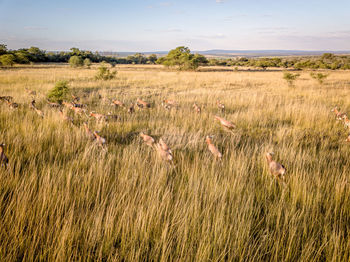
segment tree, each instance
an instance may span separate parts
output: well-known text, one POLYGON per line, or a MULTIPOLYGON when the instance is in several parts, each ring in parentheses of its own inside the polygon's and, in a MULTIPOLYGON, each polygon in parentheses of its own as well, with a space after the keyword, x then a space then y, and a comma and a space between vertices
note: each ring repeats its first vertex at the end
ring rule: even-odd
POLYGON ((310 76, 314 79, 318 81, 320 85, 321 84, 322 85, 323 84, 325 79, 330 75, 328 74, 316 73, 312 72, 311 74, 310 72, 310 76))
POLYGON ((83 64, 84 62, 84 66, 88 67, 89 69, 91 65, 91 60, 88 58, 84 59, 84 60, 83 64))
MULTIPOLYGON (((170 51, 167 56, 161 59, 160 62, 164 65, 168 67, 177 67, 181 70, 192 70, 197 69, 199 65, 205 64, 209 62, 208 61, 204 56, 197 54, 191 54, 191 50, 187 47, 181 46, 175 49, 171 50, 170 51)), ((159 58, 157 61, 158 62, 159 58)))
POLYGON ((151 64, 155 64, 157 60, 157 55, 156 54, 152 54, 148 57, 148 60, 151 64))
POLYGON ((69 65, 70 63, 71 67, 79 67, 83 66, 84 63, 82 57, 78 56, 71 56, 69 60, 69 65))
POLYGON ((46 56, 45 51, 41 50, 37 47, 30 47, 27 51, 31 57, 30 60, 34 62, 45 62, 46 60, 46 56))
POLYGON ((301 75, 299 74, 294 74, 287 72, 285 72, 283 78, 284 79, 285 79, 290 86, 293 86, 294 81, 301 75))
POLYGON ((30 61, 30 57, 29 53, 25 50, 19 50, 14 53, 16 60, 17 63, 22 64, 28 64, 30 61))
POLYGON ((0 55, 7 54, 7 46, 4 44, 0 44, 0 55))
POLYGON ((62 103, 62 101, 66 99, 69 92, 68 82, 66 81, 58 81, 57 83, 56 81, 55 87, 49 91, 48 96, 49 101, 55 102, 62 103))
POLYGON ((0 61, 3 66, 13 66, 13 65, 15 62, 15 56, 11 54, 5 54, 0 56, 0 61))
POLYGON ((114 78, 117 72, 115 71, 111 72, 107 67, 105 63, 102 63, 100 67, 99 66, 98 71, 95 77, 96 80, 110 80, 114 78))

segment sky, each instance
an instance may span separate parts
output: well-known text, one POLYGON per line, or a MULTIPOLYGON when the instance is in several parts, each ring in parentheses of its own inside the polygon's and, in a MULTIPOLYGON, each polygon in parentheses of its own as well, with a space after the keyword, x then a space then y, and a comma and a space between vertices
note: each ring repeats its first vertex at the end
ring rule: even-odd
POLYGON ((126 51, 135 52, 158 51, 167 51, 178 46, 185 46, 198 51, 215 49, 238 50, 350 50, 350 0, 215 0, 101 0, 97 1, 87 0, 0 0, 0 43, 6 44, 10 50, 35 46, 49 51, 68 50, 72 47, 77 47, 84 50, 99 51, 126 51))

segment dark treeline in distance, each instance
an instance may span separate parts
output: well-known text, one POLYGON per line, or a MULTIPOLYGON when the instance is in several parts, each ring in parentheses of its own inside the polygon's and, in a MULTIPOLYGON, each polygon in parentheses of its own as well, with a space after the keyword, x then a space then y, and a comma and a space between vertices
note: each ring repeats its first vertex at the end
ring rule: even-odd
MULTIPOLYGON (((243 67, 251 67, 264 69, 268 68, 313 69, 329 69, 334 70, 341 69, 343 70, 350 69, 350 55, 335 55, 331 53, 326 53, 321 56, 302 56, 298 57, 294 56, 286 57, 270 57, 251 58, 245 57, 223 58, 205 58, 200 54, 191 55, 189 49, 184 47, 179 47, 173 50, 181 50, 180 55, 190 61, 187 65, 187 69, 195 69, 199 65, 243 67)), ((4 66, 11 66, 15 64, 44 63, 48 62, 53 63, 66 63, 70 61, 71 57, 76 57, 86 65, 90 63, 97 63, 105 61, 113 66, 117 64, 163 64, 167 66, 173 63, 168 59, 166 62, 164 57, 158 58, 156 54, 152 54, 147 56, 141 53, 137 53, 126 57, 106 56, 96 52, 87 51, 76 48, 71 48, 69 52, 47 52, 36 47, 25 48, 16 50, 8 50, 6 45, 0 43, 0 63, 4 66)), ((179 58, 178 54, 173 54, 171 50, 168 55, 179 58)))

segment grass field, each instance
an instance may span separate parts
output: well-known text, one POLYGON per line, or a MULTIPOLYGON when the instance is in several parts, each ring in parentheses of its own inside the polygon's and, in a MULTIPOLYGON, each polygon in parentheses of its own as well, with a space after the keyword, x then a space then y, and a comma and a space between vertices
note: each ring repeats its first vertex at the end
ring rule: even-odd
POLYGON ((0 70, 0 95, 11 95, 20 107, 13 111, 4 102, 0 106, 0 142, 6 143, 5 152, 10 161, 8 169, 0 168, 0 257, 2 261, 24 260, 71 261, 85 260, 132 261, 350 261, 350 192, 349 187, 350 145, 345 142, 348 132, 329 110, 336 105, 350 114, 350 71, 332 71, 326 82, 321 87, 305 70, 292 88, 286 84, 282 72, 255 72, 243 71, 221 72, 219 67, 207 72, 178 72, 165 70, 157 66, 117 66, 117 78, 110 81, 94 81, 95 69, 72 69, 67 66, 48 65, 0 70), (105 114, 110 111, 122 117, 120 121, 105 123, 89 119, 89 126, 107 140, 107 149, 102 149, 86 137, 82 123, 89 118, 74 116, 74 125, 61 121, 58 111, 47 106, 46 94, 59 80, 68 80, 72 93, 77 94, 90 110, 105 114), (141 131, 164 140, 173 149, 174 167, 159 159, 155 150, 145 145, 139 137, 141 131), (269 174, 264 156, 267 151, 275 151, 275 159, 287 167, 285 186, 269 174), (109 99, 116 98, 129 104, 139 97, 153 105, 149 110, 137 110, 132 116, 122 109, 116 109, 110 105, 109 99), (205 142, 206 135, 214 135, 213 142, 223 154, 223 161, 215 161, 205 142), (37 107, 45 113, 43 119, 28 107, 31 100, 25 88, 36 91, 37 107), (226 132, 214 118, 216 114, 238 125, 234 132, 226 132), (162 99, 173 99, 179 103, 178 109, 166 110, 161 106, 162 99), (226 105, 226 112, 219 111, 216 105, 217 98, 226 105), (194 102, 202 107, 202 114, 194 113, 192 106, 194 102))

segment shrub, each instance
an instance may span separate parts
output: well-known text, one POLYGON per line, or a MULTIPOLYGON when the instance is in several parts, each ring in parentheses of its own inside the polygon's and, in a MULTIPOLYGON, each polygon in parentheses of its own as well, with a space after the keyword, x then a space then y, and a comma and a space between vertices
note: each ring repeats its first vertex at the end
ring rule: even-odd
POLYGON ((58 81, 53 89, 50 90, 47 96, 50 101, 55 102, 62 103, 62 101, 66 99, 69 92, 68 82, 66 81, 58 81))
POLYGON ((84 65, 84 64, 83 60, 81 56, 71 56, 69 60, 69 65, 70 63, 71 67, 80 67, 84 65))
POLYGON ((110 80, 114 78, 117 72, 116 71, 112 71, 112 72, 108 69, 105 63, 102 63, 100 67, 99 66, 98 71, 95 77, 96 80, 110 80))
POLYGON ((319 84, 323 84, 325 79, 329 76, 329 74, 315 73, 314 72, 310 73, 310 75, 311 77, 319 82, 319 84))
POLYGON ((85 58, 87 59, 84 59, 84 66, 88 67, 89 69, 91 65, 92 64, 90 59, 89 58, 85 58))
POLYGON ((1 55, 0 57, 0 61, 3 66, 13 66, 13 65, 15 62, 15 56, 11 54, 4 54, 6 55, 1 55))
POLYGON ((300 75, 301 74, 294 74, 287 72, 285 72, 283 76, 283 80, 284 78, 290 86, 292 86, 294 82, 300 75))

